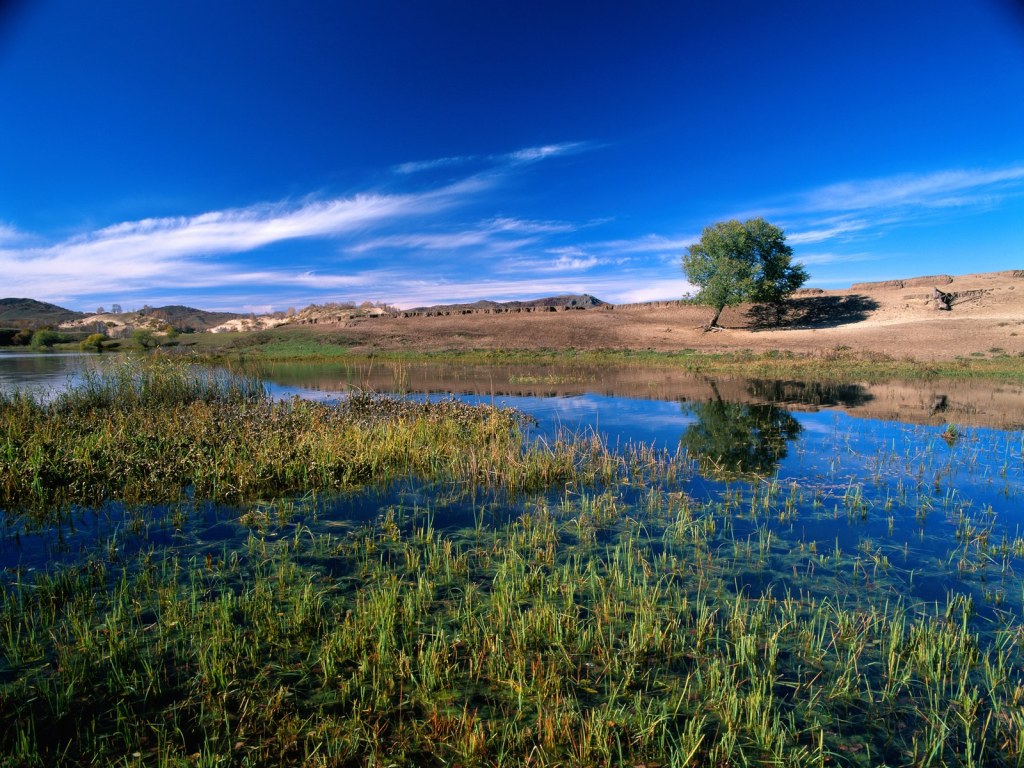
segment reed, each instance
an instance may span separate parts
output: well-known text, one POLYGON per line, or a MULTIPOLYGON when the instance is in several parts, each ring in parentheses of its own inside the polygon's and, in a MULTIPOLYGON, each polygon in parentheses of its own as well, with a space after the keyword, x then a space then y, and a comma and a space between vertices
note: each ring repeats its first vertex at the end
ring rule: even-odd
POLYGON ((256 379, 229 372, 211 372, 172 361, 158 360, 144 364, 130 363, 87 376, 84 384, 48 404, 25 394, 0 396, 0 507, 9 513, 25 511, 44 517, 71 504, 96 504, 110 499, 135 503, 173 501, 186 495, 223 502, 272 497, 296 491, 355 488, 370 483, 380 484, 405 475, 466 482, 483 487, 498 487, 514 493, 606 474, 611 455, 602 446, 561 440, 551 445, 522 450, 523 416, 509 409, 466 405, 455 401, 413 402, 358 392, 337 406, 294 399, 275 403, 256 379))

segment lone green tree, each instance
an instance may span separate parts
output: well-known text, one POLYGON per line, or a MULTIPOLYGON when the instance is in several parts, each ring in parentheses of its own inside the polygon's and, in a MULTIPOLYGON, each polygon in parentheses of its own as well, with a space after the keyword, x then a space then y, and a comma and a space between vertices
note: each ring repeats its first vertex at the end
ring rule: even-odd
POLYGON ((689 282, 700 288, 694 300, 714 309, 715 313, 706 328, 716 328, 723 308, 745 302, 762 303, 780 303, 807 280, 807 274, 802 265, 792 263, 792 250, 785 242, 784 231, 761 218, 755 218, 742 223, 737 220, 721 222, 705 228, 699 241, 687 249, 682 261, 682 267, 689 282))
POLYGON ((150 349, 159 346, 159 341, 154 334, 152 330, 139 328, 133 332, 131 337, 134 342, 144 349, 150 349))

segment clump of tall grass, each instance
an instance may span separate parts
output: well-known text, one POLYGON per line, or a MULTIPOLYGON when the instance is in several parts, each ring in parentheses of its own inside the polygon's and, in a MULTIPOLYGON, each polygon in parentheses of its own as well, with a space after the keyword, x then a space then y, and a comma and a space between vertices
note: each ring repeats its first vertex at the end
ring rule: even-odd
POLYGON ((173 361, 159 360, 145 364, 131 364, 87 375, 84 383, 48 404, 25 394, 0 397, 0 508, 9 511, 29 510, 45 514, 70 503, 91 504, 111 499, 132 502, 171 501, 185 494, 196 498, 230 502, 297 491, 352 488, 409 474, 432 480, 461 480, 516 492, 574 480, 602 458, 567 441, 552 450, 523 449, 524 416, 510 409, 468 405, 456 401, 414 402, 368 394, 354 394, 339 406, 300 400, 274 401, 257 379, 233 373, 207 371, 173 361))
POLYGON ((130 360, 115 366, 85 371, 75 387, 59 395, 51 407, 63 412, 129 410, 137 408, 151 408, 164 409, 196 403, 219 404, 239 404, 267 399, 267 388, 257 377, 230 369, 196 366, 167 358, 153 357, 144 361, 130 360))

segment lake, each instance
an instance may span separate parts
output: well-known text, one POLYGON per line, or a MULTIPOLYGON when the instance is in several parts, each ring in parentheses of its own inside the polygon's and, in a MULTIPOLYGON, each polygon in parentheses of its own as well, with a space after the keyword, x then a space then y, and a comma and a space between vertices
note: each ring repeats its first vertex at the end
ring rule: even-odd
MULTIPOLYGON (((496 588, 504 568, 516 570, 524 591, 514 602, 525 614, 540 610, 547 577, 579 593, 560 609, 597 626, 633 627, 647 593, 686 617, 710 599, 733 617, 789 605, 806 627, 828 624, 823 611, 855 624, 818 639, 800 635, 833 661, 812 663, 788 646, 779 653, 804 658, 795 668, 772 662, 779 698, 815 679, 842 675, 841 651, 864 661, 849 701, 873 700, 872 687, 896 686, 889 704, 899 723, 837 722, 827 728, 833 762, 853 764, 906 761, 911 747, 979 757, 978 734, 1020 737, 1019 723, 994 704, 989 725, 972 722, 955 738, 952 730, 925 731, 954 693, 946 676, 930 710, 914 698, 933 682, 922 665, 903 689, 878 671, 897 663, 875 655, 885 645, 877 633, 902 632, 900 620, 964 633, 976 649, 963 658, 1002 654, 1000 672, 985 690, 979 669, 962 678, 955 696, 984 689, 995 702, 1015 685, 1024 693, 1017 653, 1024 602, 1024 384, 954 381, 832 384, 691 376, 668 367, 472 366, 380 362, 366 365, 274 364, 259 372, 273 397, 337 402, 360 391, 388 392, 410 399, 457 400, 516 408, 533 417, 525 433, 526 445, 593 439, 623 459, 614 477, 589 487, 569 486, 517 495, 402 478, 354 493, 301 495, 227 508, 196 499, 143 509, 110 502, 97 509, 73 509, 58 525, 37 527, 17 517, 6 519, 0 543, 0 565, 7 585, 47 572, 97 561, 124 564, 167 550, 209 565, 233 563, 241 575, 260 547, 279 545, 320 580, 345 582, 361 596, 374 579, 410 579, 408 589, 431 573, 444 584, 442 603, 496 588), (609 625, 583 594, 604 571, 623 582, 617 595, 627 613, 609 625), (502 560, 504 553, 521 551, 526 561, 502 560)), ((0 356, 0 388, 43 387, 58 393, 98 361, 95 356, 0 356)), ((785 754, 813 727, 810 714, 779 704, 795 724, 785 754)), ((581 666, 576 673, 595 705, 608 706, 608 689, 581 666)), ((490 689, 467 694, 484 711, 507 712, 510 703, 490 689)), ((706 755, 739 759, 716 725, 713 744, 706 755)), ((687 674, 672 666, 659 686, 689 685, 687 674)), ((774 754, 767 733, 755 754, 774 754)), ((760 660, 772 644, 759 635, 760 660)), ((654 697, 654 680, 640 687, 654 697)))
POLYGON ((102 364, 102 359, 94 355, 79 354, 49 353, 45 354, 0 352, 0 392, 9 392, 17 390, 27 390, 42 393, 48 397, 72 385, 79 380, 83 371, 92 370, 102 364))
MULTIPOLYGON (((676 370, 645 366, 611 368, 557 365, 539 367, 392 363, 361 364, 273 364, 260 371, 273 397, 337 401, 355 391, 394 393, 410 398, 459 400, 517 408, 535 419, 529 438, 551 441, 561 434, 598 435, 610 447, 646 444, 668 452, 686 451, 696 466, 685 492, 705 499, 727 494, 739 483, 799 485, 814 488, 813 513, 801 520, 801 537, 838 539, 841 548, 854 549, 865 539, 900 551, 908 565, 944 556, 963 515, 970 517, 985 511, 993 530, 1013 539, 1024 525, 1021 448, 1024 438, 1024 385, 962 381, 833 384, 692 376, 676 370), (853 488, 866 514, 845 515, 853 488), (919 513, 923 505, 942 511, 922 526, 919 513), (820 510, 844 509, 842 518, 820 514, 820 510)), ((82 373, 116 361, 114 356, 1 354, 0 392, 26 387, 50 397, 79 382, 82 373)), ((0 563, 12 568, 19 557, 8 545, 0 563)), ((49 549, 43 556, 26 559, 41 568, 53 554, 49 549)), ((920 596, 935 597, 923 585, 934 580, 918 579, 920 596)))
MULTIPOLYGON (((675 370, 652 367, 607 368, 584 366, 462 366, 442 364, 379 363, 371 366, 276 364, 263 371, 274 394, 331 400, 357 390, 396 392, 412 397, 446 398, 516 407, 537 419, 534 435, 550 441, 560 433, 597 434, 611 447, 643 443, 671 453, 683 450, 696 464, 684 492, 697 499, 716 502, 738 492, 746 496, 797 489, 792 518, 763 520, 755 513, 736 523, 732 536, 753 536, 766 521, 790 552, 813 548, 850 553, 866 563, 889 561, 885 589, 924 601, 946 598, 947 592, 961 592, 975 600, 981 615, 992 616, 986 606, 1021 608, 1019 565, 996 569, 974 562, 969 573, 947 566, 936 572, 935 563, 949 564, 967 529, 1020 545, 1024 529, 1024 384, 951 381, 834 384, 690 376, 675 370)), ((777 595, 806 584, 793 582, 788 558, 773 561, 788 573, 761 569, 752 582, 759 591, 769 583, 777 595)), ((617 489, 627 503, 637 504, 647 489, 617 489)), ((851 581, 840 590, 853 600, 863 585, 851 581)))
MULTIPOLYGON (((969 573, 933 568, 935 562, 949 562, 965 527, 1014 544, 1024 533, 1023 386, 984 382, 833 384, 692 377, 671 369, 570 366, 461 366, 445 364, 378 363, 358 366, 338 364, 275 364, 262 371, 272 396, 336 401, 355 391, 395 392, 407 398, 456 399, 517 408, 536 419, 527 437, 550 442, 562 434, 597 435, 612 448, 643 444, 670 453, 685 452, 695 466, 682 491, 701 502, 714 502, 735 493, 755 495, 766 486, 784 490, 799 487, 799 496, 786 520, 740 521, 732 535, 752 535, 762 521, 772 523, 775 536, 793 551, 811 547, 858 553, 861 560, 888 559, 887 589, 922 600, 935 600, 954 590, 972 597, 986 616, 986 605, 1021 607, 1016 567, 986 568, 984 563, 973 563, 969 573)), ((130 548, 155 540, 168 545, 175 540, 157 527, 133 544, 116 504, 115 521, 86 512, 56 541, 47 530, 31 533, 15 526, 0 546, 0 565, 9 570, 46 568, 51 561, 83 556, 96 538, 118 530, 130 548)), ((75 384, 83 372, 103 363, 91 355, 4 355, 0 357, 0 388, 26 387, 53 394, 75 384)), ((315 518, 335 526, 338 520, 367 520, 405 496, 427 499, 421 488, 372 489, 361 496, 322 501, 315 518)), ((222 519, 237 513, 206 506, 193 535, 198 546, 209 536, 203 527, 223 532, 222 519)), ((462 501, 436 507, 435 519, 464 523, 471 515, 462 501)), ((763 574, 757 578, 781 594, 793 586, 787 574, 763 574)), ((629 487, 615 490, 626 504, 635 504, 642 493, 629 487)))

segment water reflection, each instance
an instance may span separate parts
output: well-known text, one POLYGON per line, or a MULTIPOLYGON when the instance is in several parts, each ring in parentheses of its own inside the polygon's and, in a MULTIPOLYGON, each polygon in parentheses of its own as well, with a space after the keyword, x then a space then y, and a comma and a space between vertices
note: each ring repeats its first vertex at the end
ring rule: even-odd
MULTIPOLYGON (((694 374, 678 366, 608 365, 562 363, 542 365, 381 362, 368 363, 318 362, 269 364, 254 371, 267 379, 278 394, 332 400, 351 390, 424 394, 452 394, 476 396, 488 401, 504 398, 581 398, 585 401, 604 398, 623 399, 667 404, 721 400, 757 405, 777 404, 792 412, 809 413, 824 409, 841 409, 858 418, 941 426, 1017 429, 1024 427, 1024 383, 973 379, 901 382, 893 381, 871 384, 752 379, 694 374)), ((54 393, 74 383, 85 366, 105 365, 122 358, 118 355, 46 354, 0 353, 0 392, 24 387, 54 393)))
POLYGON ((23 389, 41 394, 45 398, 51 397, 76 383, 81 377, 82 372, 101 364, 101 357, 94 355, 71 353, 50 353, 44 354, 22 353, 5 353, 0 353, 0 393, 8 393, 23 389))
POLYGON ((1024 383, 979 380, 891 381, 873 384, 752 379, 695 374, 680 367, 641 365, 608 365, 561 363, 544 365, 381 362, 371 364, 331 363, 275 363, 257 371, 277 386, 296 394, 321 393, 321 398, 355 389, 402 393, 470 395, 485 398, 589 398, 600 397, 669 403, 702 402, 719 399, 756 405, 777 404, 791 411, 805 413, 826 409, 841 409, 856 417, 940 426, 952 423, 960 427, 989 427, 1008 430, 1024 428, 1024 383))
POLYGON ((683 406, 698 419, 685 430, 679 443, 698 463, 699 472, 706 477, 723 480, 773 475, 788 452, 788 444, 800 434, 802 427, 791 414, 773 405, 758 405, 714 400, 683 406))
POLYGON ((811 382, 787 380, 769 380, 755 379, 748 382, 747 389, 751 398, 772 403, 816 406, 823 407, 839 406, 848 408, 863 406, 874 399, 874 395, 862 385, 858 384, 830 382, 811 382))

